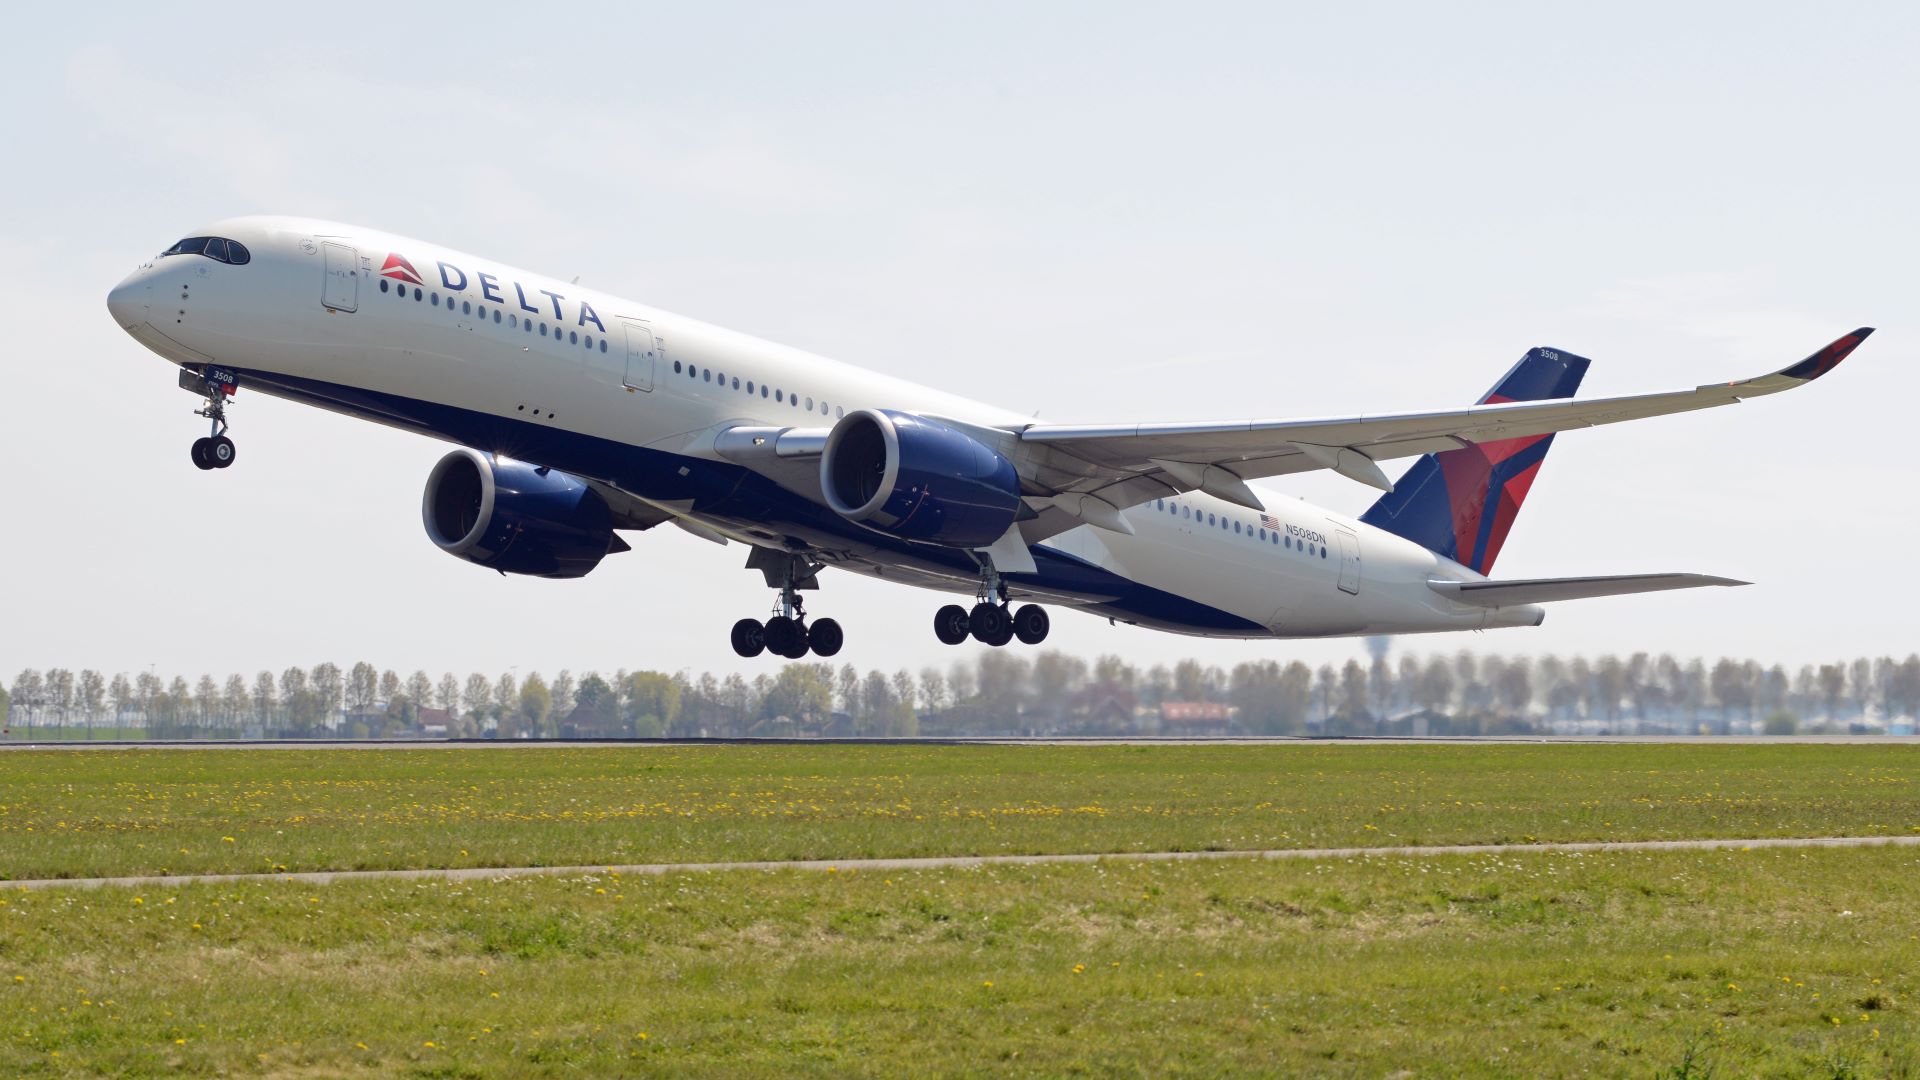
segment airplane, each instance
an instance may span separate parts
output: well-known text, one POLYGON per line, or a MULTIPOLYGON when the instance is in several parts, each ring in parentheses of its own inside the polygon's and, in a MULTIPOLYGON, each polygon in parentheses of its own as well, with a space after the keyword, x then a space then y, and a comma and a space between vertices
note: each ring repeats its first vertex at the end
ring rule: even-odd
POLYGON ((1873 332, 1861 327, 1773 374, 1663 393, 1574 400, 1590 361, 1557 348, 1532 348, 1475 404, 1420 412, 1198 422, 1050 423, 453 250, 371 229, 300 217, 246 216, 210 224, 142 263, 108 294, 111 317, 140 344, 179 367, 178 384, 202 398, 209 433, 191 444, 191 461, 205 471, 235 464, 227 408, 243 387, 455 443, 427 475, 421 510, 426 533, 441 550, 499 573, 576 579, 630 546, 619 534, 670 523, 711 542, 741 544, 775 596, 766 619, 740 618, 730 636, 738 656, 835 656, 846 638, 835 619, 808 617, 802 593, 819 589, 818 571, 830 567, 973 599, 938 607, 932 623, 941 643, 1037 644, 1049 635, 1049 604, 1140 626, 1211 638, 1299 638, 1417 633, 1539 625, 1552 601, 1746 582, 1699 574, 1669 573, 1498 580, 1488 577, 1557 432, 1724 405, 1798 387, 1831 371, 1873 332), (1357 519, 1258 489, 1250 482, 1320 469, 1383 491, 1357 519), (1379 463, 1415 458, 1397 481, 1379 463))

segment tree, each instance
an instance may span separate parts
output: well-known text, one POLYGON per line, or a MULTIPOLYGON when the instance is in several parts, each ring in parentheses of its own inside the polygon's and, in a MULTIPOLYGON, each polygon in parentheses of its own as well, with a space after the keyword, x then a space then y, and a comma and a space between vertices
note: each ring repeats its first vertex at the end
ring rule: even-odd
POLYGON ((433 679, 423 670, 417 670, 408 677, 405 692, 406 696, 416 710, 432 707, 434 690, 433 679))
POLYGON ((919 698, 929 716, 936 716, 945 710, 947 701, 947 691, 946 680, 937 668, 929 666, 922 669, 920 676, 919 698))
POLYGON ((107 692, 108 701, 115 728, 115 737, 118 737, 124 710, 130 706, 134 699, 134 690, 131 682, 124 673, 117 673, 110 681, 107 692))
POLYGON ((1367 707, 1368 685, 1367 671, 1357 660, 1349 659, 1341 670, 1342 715, 1351 723, 1356 723, 1364 718, 1371 718, 1367 707))
POLYGON ((772 681, 761 703, 760 712, 769 719, 784 716, 803 726, 817 728, 824 724, 832 710, 833 686, 829 676, 831 666, 791 663, 783 666, 772 681))
POLYGON ((337 666, 330 663, 322 663, 314 668, 312 674, 312 688, 318 699, 320 713, 315 725, 316 730, 323 727, 330 728, 342 711, 344 681, 337 666))
POLYGON ((458 714, 461 704, 461 685, 457 676, 449 672, 443 674, 437 686, 436 694, 439 707, 446 711, 450 717, 458 714))
POLYGON ((1524 717, 1531 705, 1533 696, 1532 664, 1526 658, 1518 658, 1504 666, 1495 689, 1500 703, 1509 715, 1524 717))
POLYGON ((840 710, 850 717, 857 717, 860 713, 861 698, 860 693, 860 678, 858 670, 852 664, 847 664, 839 671, 837 679, 837 694, 840 710))
POLYGON ((203 674, 196 682, 194 690, 194 705, 200 726, 204 731, 212 727, 213 721, 218 712, 221 699, 219 686, 210 674, 203 674))
POLYGON ((556 676, 550 687, 551 705, 551 715, 558 717, 566 717, 572 710, 575 703, 575 696, 576 681, 570 670, 562 669, 556 676))
MULTIPOLYGON (((78 700, 86 722, 88 740, 92 740, 95 717, 103 710, 105 696, 105 680, 99 671, 92 669, 83 669, 78 678, 78 700)), ((0 715, 4 715, 4 710, 0 710, 0 715)))
POLYGON ((244 677, 236 673, 228 675, 223 686, 221 704, 223 719, 223 727, 232 728, 238 726, 248 707, 250 695, 244 677))
POLYGON ((1454 688, 1454 672, 1441 657, 1435 656, 1428 659, 1420 677, 1418 687, 1418 697, 1423 707, 1433 713, 1446 713, 1452 701, 1454 688))
POLYGON ((377 701, 390 704, 404 693, 402 682, 397 673, 391 670, 386 670, 380 675, 377 701))
POLYGON ((272 714, 277 702, 275 682, 271 672, 262 670, 256 676, 252 692, 252 702, 255 719, 264 732, 272 724, 272 714))
POLYGON ((1844 664, 1822 664, 1818 670, 1818 685, 1825 708, 1825 716, 1830 723, 1834 720, 1838 711, 1838 703, 1845 691, 1845 680, 1846 670, 1844 664))
POLYGON ((493 700, 493 691, 491 682, 482 674, 472 673, 466 680, 462 700, 470 719, 476 728, 484 722, 493 700))
POLYGON ((369 712, 376 699, 378 674, 374 666, 363 660, 352 665, 345 685, 345 703, 350 712, 361 714, 369 712))
POLYGON ((518 698, 518 689, 516 679, 510 671, 499 676, 494 685, 493 700, 496 722, 501 731, 502 737, 508 735, 515 711, 518 698))
POLYGON ((525 730, 540 736, 548 735, 547 724, 553 705, 551 694, 544 679, 536 672, 530 674, 521 685, 518 702, 519 714, 525 730))
POLYGON ((658 738, 677 720, 681 703, 681 688, 672 678, 659 672, 641 671, 629 675, 626 682, 628 715, 634 735, 643 738, 658 738))
POLYGON ((603 734, 612 731, 621 721, 618 696, 606 680, 596 673, 589 673, 581 681, 575 693, 576 705, 587 710, 593 727, 592 734, 603 734))
POLYGON ((44 689, 43 676, 35 669, 23 669, 14 679, 11 697, 20 706, 26 719, 26 727, 31 730, 35 724, 37 712, 44 689))

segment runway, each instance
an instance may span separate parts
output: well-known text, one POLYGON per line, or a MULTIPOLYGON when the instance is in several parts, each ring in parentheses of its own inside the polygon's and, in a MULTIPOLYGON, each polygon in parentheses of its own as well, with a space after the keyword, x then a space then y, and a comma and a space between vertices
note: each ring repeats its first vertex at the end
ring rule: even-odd
POLYGON ((1920 846, 1920 835, 1895 836, 1728 838, 1681 840, 1275 849, 1236 851, 1170 851, 815 860, 371 870, 249 874, 168 875, 0 881, 0 890, 118 887, 162 888, 200 884, 221 884, 277 881, 321 885, 362 880, 489 880, 533 876, 574 876, 598 874, 653 876, 682 873, 757 871, 869 872, 1113 862, 1162 862, 1222 860, 1341 859, 1376 857, 1425 857, 1504 854, 1638 852, 1887 846, 1920 846))
POLYGON ((332 739, 206 740, 35 741, 17 735, 11 740, 0 740, 0 751, 329 749, 334 750, 530 749, 634 747, 762 746, 1217 746, 1240 745, 1610 745, 1633 744, 1690 745, 1851 745, 1920 746, 1920 736, 1888 735, 1703 736, 1697 735, 1410 736, 1271 736, 1249 735, 1205 736, 968 736, 892 738, 808 738, 740 737, 625 739, 443 739, 336 740, 332 739))

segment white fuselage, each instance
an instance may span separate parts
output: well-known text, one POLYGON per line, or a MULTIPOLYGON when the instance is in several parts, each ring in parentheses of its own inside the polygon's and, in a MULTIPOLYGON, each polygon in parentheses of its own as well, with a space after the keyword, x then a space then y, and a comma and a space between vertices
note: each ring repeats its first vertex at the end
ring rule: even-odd
MULTIPOLYGON (((177 364, 239 371, 242 385, 533 462, 613 485, 700 527, 749 544, 804 548, 827 564, 925 587, 972 594, 978 575, 961 553, 892 539, 850 522, 779 485, 764 484, 714 447, 716 434, 737 426, 826 429, 848 410, 886 408, 1014 431, 1031 421, 1011 412, 427 243, 322 221, 256 216, 222 222, 202 231, 246 244, 250 261, 235 266, 196 255, 149 260, 113 291, 109 304, 118 322, 149 348, 177 364)), ((1264 493, 1265 514, 1196 492, 1124 510, 1132 534, 1083 525, 1036 546, 1037 572, 1010 578, 1015 592, 1162 629, 1213 636, 1284 637, 1418 632, 1537 624, 1538 607, 1489 608, 1455 603, 1431 589, 1431 580, 1474 580, 1478 575, 1407 540, 1294 498, 1264 493)))

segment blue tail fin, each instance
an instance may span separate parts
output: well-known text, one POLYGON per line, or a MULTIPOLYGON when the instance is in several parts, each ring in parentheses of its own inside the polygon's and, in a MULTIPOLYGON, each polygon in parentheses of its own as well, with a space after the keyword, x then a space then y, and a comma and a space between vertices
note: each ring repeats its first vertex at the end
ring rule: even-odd
MULTIPOLYGON (((1552 434, 1477 444, 1421 457, 1385 496, 1381 497, 1360 520, 1403 537, 1483 574, 1489 573, 1551 444, 1552 434)), ((1556 349, 1533 348, 1478 402, 1482 404, 1571 398, 1575 393, 1591 361, 1556 349)))

